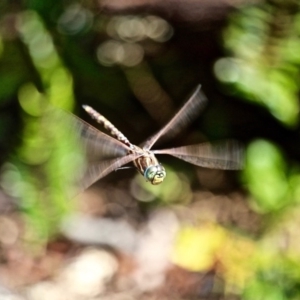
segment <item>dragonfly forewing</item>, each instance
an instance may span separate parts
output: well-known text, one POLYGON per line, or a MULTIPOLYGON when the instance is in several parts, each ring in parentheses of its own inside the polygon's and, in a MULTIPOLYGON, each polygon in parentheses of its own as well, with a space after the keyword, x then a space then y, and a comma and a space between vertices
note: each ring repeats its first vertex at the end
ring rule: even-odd
MULTIPOLYGON (((77 134, 81 141, 81 146, 86 157, 87 163, 93 163, 105 160, 124 156, 128 154, 130 150, 128 146, 112 137, 104 133, 82 120, 75 116, 65 112, 59 110, 58 114, 66 120, 69 127, 70 134, 77 134)), ((68 131, 68 128, 63 129, 68 131)))
POLYGON ((243 168, 243 149, 240 144, 235 141, 220 142, 216 144, 205 143, 186 146, 175 148, 166 149, 158 150, 154 150, 153 153, 158 154, 168 154, 176 157, 195 165, 208 168, 228 170, 239 170, 243 168))
POLYGON ((146 141, 142 146, 144 149, 149 150, 153 146, 156 141, 162 137, 164 138, 164 141, 170 139, 174 137, 181 132, 189 125, 194 121, 204 107, 207 101, 206 97, 200 90, 202 85, 198 85, 195 91, 190 98, 185 104, 166 125, 159 131, 153 136, 146 141))
POLYGON ((84 163, 78 171, 75 177, 77 178, 70 189, 69 196, 72 198, 87 188, 99 179, 127 163, 135 159, 138 155, 133 153, 128 146, 114 138, 102 132, 75 116, 65 111, 53 108, 51 114, 53 117, 53 122, 52 126, 58 127, 56 130, 62 130, 58 126, 61 124, 61 120, 63 120, 64 131, 76 138, 77 142, 76 146, 78 150, 84 157, 84 163))
POLYGON ((98 163, 99 164, 92 165, 86 169, 85 173, 83 175, 80 183, 79 184, 79 192, 83 191, 97 181, 107 175, 113 171, 114 171, 128 163, 136 159, 141 156, 135 153, 133 153, 123 157, 114 159, 105 160, 98 163))

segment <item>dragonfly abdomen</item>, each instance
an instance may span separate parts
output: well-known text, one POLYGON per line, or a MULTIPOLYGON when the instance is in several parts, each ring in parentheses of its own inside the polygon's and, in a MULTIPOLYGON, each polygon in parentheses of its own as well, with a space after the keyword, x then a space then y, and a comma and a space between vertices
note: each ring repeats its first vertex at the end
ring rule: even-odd
POLYGON ((113 136, 131 148, 135 148, 134 147, 124 135, 124 134, 117 129, 113 124, 102 115, 96 111, 91 107, 87 105, 84 105, 82 106, 88 114, 100 124, 104 126, 111 134, 113 136))

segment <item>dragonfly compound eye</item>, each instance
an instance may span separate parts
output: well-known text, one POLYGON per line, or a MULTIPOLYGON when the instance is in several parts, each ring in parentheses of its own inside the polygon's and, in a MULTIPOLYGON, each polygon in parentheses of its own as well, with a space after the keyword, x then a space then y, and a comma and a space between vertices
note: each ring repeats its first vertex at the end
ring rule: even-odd
POLYGON ((160 165, 156 165, 158 166, 151 166, 147 168, 144 174, 144 177, 154 185, 160 184, 164 179, 166 177, 166 173, 164 167, 160 165))

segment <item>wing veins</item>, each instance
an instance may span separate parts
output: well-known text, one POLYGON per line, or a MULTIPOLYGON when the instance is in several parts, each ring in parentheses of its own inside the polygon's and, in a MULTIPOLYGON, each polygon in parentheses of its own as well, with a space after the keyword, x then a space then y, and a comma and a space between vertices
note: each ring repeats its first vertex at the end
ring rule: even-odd
POLYGON ((204 167, 220 169, 231 170, 237 170, 242 169, 243 165, 243 153, 242 148, 237 142, 229 140, 225 142, 220 142, 216 144, 205 143, 174 148, 158 150, 152 151, 156 154, 168 154, 176 157, 195 165, 204 167))
POLYGON ((175 136, 189 125, 193 121, 203 108, 207 100, 206 96, 200 91, 202 85, 198 85, 195 91, 190 98, 184 105, 166 125, 159 131, 153 136, 148 139, 142 146, 144 149, 149 150, 155 143, 159 138, 165 135, 165 138, 169 139, 175 136))
POLYGON ((78 193, 84 190, 100 179, 107 175, 113 171, 132 161, 140 156, 134 153, 120 158, 111 159, 107 160, 101 162, 96 165, 92 165, 86 169, 79 184, 79 189, 78 193))

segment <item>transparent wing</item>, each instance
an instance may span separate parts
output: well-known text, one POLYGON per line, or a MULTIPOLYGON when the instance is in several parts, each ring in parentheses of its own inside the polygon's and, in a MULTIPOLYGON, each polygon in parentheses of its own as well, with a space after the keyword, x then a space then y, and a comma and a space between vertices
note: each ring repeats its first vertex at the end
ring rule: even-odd
POLYGON ((84 158, 84 163, 82 163, 74 175, 74 179, 68 188, 70 197, 73 197, 87 188, 99 179, 118 168, 131 161, 135 158, 136 154, 130 154, 130 148, 121 142, 112 137, 109 136, 73 115, 64 111, 57 109, 53 109, 54 122, 51 125, 57 130, 62 130, 71 136, 74 136, 76 142, 74 145, 84 158), (63 119, 63 128, 59 127, 62 122, 58 122, 63 119))
POLYGON ((125 156, 130 152, 130 148, 126 145, 112 137, 104 133, 87 123, 81 119, 69 113, 59 110, 55 111, 56 116, 60 118, 64 118, 68 127, 63 129, 67 131, 71 134, 76 134, 79 138, 80 142, 80 146, 85 154, 88 163, 93 163, 108 159, 125 156))
POLYGON ((207 101, 206 97, 200 90, 202 85, 198 85, 195 91, 188 101, 185 104, 169 122, 157 133, 145 142, 142 146, 144 149, 149 150, 160 137, 165 136, 165 138, 169 139, 175 136, 189 125, 196 117, 204 106, 207 101))
POLYGON ((156 154, 168 154, 177 157, 190 163, 195 165, 204 167, 208 168, 230 170, 237 170, 242 169, 243 165, 243 148, 235 141, 230 141, 220 142, 216 144, 205 143, 174 148, 169 149, 157 150, 152 151, 156 154))
POLYGON ((100 179, 119 168, 128 163, 139 157, 139 155, 133 154, 129 154, 129 155, 119 158, 107 160, 102 161, 97 164, 89 166, 82 177, 82 179, 80 183, 79 184, 79 189, 78 193, 84 190, 100 179))

